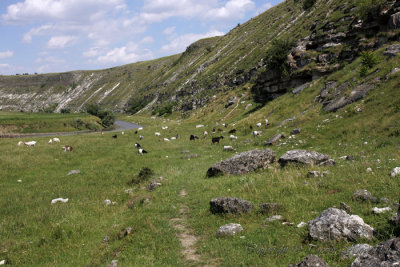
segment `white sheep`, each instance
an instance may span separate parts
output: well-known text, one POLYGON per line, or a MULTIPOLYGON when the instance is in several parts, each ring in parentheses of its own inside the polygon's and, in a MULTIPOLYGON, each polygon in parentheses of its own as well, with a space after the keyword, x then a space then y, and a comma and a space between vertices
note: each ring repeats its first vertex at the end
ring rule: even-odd
POLYGON ((261 127, 262 125, 262 123, 257 123, 256 125, 257 127, 261 127))
POLYGON ((53 142, 58 142, 59 144, 60 140, 60 139, 55 137, 54 139, 53 137, 53 142))
POLYGON ((124 131, 123 132, 122 130, 121 135, 124 135, 124 131))
POLYGON ((176 140, 176 137, 171 137, 171 140, 176 140))
POLYGON ((168 129, 168 126, 162 126, 162 130, 164 130, 168 129))
POLYGON ((267 120, 269 119, 265 119, 265 126, 268 126, 269 121, 267 120))
POLYGON ((234 135, 230 135, 229 139, 230 137, 230 140, 237 140, 238 138, 238 137, 234 135))
POLYGON ((164 141, 169 142, 170 140, 168 138, 164 138, 164 141))
POLYGON ((27 146, 35 146, 36 142, 37 141, 31 141, 23 143, 27 146))
POLYGON ((141 140, 144 138, 141 134, 139 137, 140 141, 141 140))
POLYGON ((162 135, 158 132, 155 132, 155 136, 160 136, 162 135))
POLYGON ((22 146, 24 143, 25 142, 19 141, 17 145, 20 146, 22 146))
POLYGON ((205 126, 201 124, 200 125, 196 125, 196 128, 201 128, 205 126))
POLYGON ((252 133, 254 137, 259 136, 261 136, 262 132, 263 131, 253 131, 252 133))
POLYGON ((55 198, 57 199, 53 199, 51 202, 51 204, 56 204, 54 203, 60 202, 64 203, 68 202, 69 199, 67 197, 66 199, 62 198, 55 198))
POLYGON ((209 134, 208 133, 207 131, 206 131, 205 130, 203 134, 204 136, 209 134))
POLYGON ((144 129, 141 127, 137 129, 139 130, 137 131, 140 131, 144 129))
POLYGON ((51 139, 47 142, 50 144, 54 141, 50 138, 51 139))
POLYGON ((231 146, 224 146, 223 149, 225 151, 235 151, 235 149, 231 146))

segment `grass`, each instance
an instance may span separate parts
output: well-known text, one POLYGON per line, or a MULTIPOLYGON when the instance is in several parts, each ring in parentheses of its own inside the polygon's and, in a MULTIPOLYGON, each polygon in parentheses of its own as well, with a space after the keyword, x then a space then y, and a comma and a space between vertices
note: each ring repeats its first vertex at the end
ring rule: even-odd
POLYGON ((69 114, 43 113, 32 113, 8 112, 2 111, 0 114, 0 133, 4 134, 17 133, 35 133, 58 132, 65 132, 85 130, 98 130, 102 128, 98 122, 100 120, 93 116, 86 114, 78 114, 74 113, 69 114))
MULTIPOLYGON (((244 95, 236 109, 223 107, 228 97, 242 93, 241 89, 215 99, 207 107, 195 111, 191 117, 181 120, 178 113, 169 117, 123 116, 119 118, 145 125, 144 130, 135 135, 133 129, 113 140, 112 133, 62 137, 59 145, 47 144, 47 138, 35 138, 39 143, 34 147, 18 147, 15 139, 1 139, 0 170, 0 183, 3 190, 0 199, 0 258, 18 266, 104 266, 116 258, 121 266, 192 266, 209 264, 219 266, 284 266, 298 262, 311 253, 319 255, 332 266, 347 266, 353 261, 340 258, 342 251, 354 242, 322 242, 309 239, 307 228, 284 225, 279 222, 263 223, 267 215, 260 214, 258 206, 260 202, 279 202, 284 208, 279 214, 294 225, 314 219, 324 210, 344 202, 351 206, 353 214, 357 214, 378 231, 373 240, 359 240, 374 245, 396 235, 396 230, 386 222, 392 214, 372 215, 371 210, 374 205, 353 200, 352 195, 357 189, 367 189, 377 198, 388 197, 389 204, 378 204, 379 208, 398 201, 399 180, 389 177, 390 170, 399 165, 399 115, 397 91, 398 79, 394 76, 369 93, 365 99, 333 113, 325 113, 315 99, 323 85, 324 79, 319 80, 298 95, 287 94, 250 113, 245 108, 251 101, 251 95, 244 95), (263 147, 263 142, 276 133, 283 132, 289 133, 294 127, 302 127, 302 132, 294 138, 282 140, 272 148, 279 157, 290 149, 307 149, 329 154, 338 162, 335 167, 300 167, 290 166, 282 169, 276 162, 267 169, 244 175, 205 178, 209 166, 236 153, 222 151, 222 145, 232 145, 240 152, 263 147), (181 245, 170 219, 181 217, 179 209, 183 205, 187 207, 184 224, 199 240, 195 246, 201 262, 187 262, 181 253, 181 245), (214 215, 209 212, 209 200, 221 196, 234 196, 251 201, 255 207, 252 213, 245 215, 214 215), (202 138, 204 129, 210 132, 217 122, 227 138, 229 129, 236 128, 238 140, 234 142, 225 137, 219 145, 211 145, 211 137, 202 138), (245 231, 233 238, 216 238, 217 227, 231 222, 240 223, 245 231), (270 122, 260 138, 251 137, 249 126, 263 121, 267 116, 270 122), (130 184, 144 166, 155 172, 149 180, 130 184), (309 170, 330 170, 330 175, 320 178, 306 178, 309 170), (161 180, 162 186, 151 192, 146 191, 147 184, 153 179, 161 180), (50 201, 57 197, 69 198, 69 203, 52 205, 50 201), (139 142, 150 154, 138 155, 134 142, 139 142), (184 150, 199 154, 198 158, 184 159, 184 150), (127 227, 133 227, 133 234, 124 237, 120 234, 127 227), (73 145, 73 153, 63 152, 60 145, 73 145), (355 156, 357 161, 345 161, 338 158, 345 155, 355 156), (81 169, 81 174, 66 176, 71 169, 81 169), (169 143, 162 140, 178 134, 180 138, 169 143), (105 198, 118 203, 116 205, 104 206, 105 198), (201 139, 189 141, 189 134, 197 134, 201 139), (294 116, 294 120, 282 126, 280 122, 294 116), (186 197, 178 196, 182 188, 188 192, 186 197), (155 131, 161 132, 161 138, 154 136, 155 131), (204 128, 196 128, 196 124, 205 124, 204 128), (230 124, 227 128, 221 126, 223 122, 230 124), (161 126, 168 126, 168 130, 161 130, 161 126), (132 192, 128 194, 124 191, 130 188, 132 192), (110 241, 103 242, 106 235, 110 241), (370 167, 374 172, 365 172, 370 167), (362 106, 362 112, 355 111, 362 106), (139 141, 139 134, 145 137, 139 141)), ((395 58, 377 65, 373 75, 384 77, 399 60, 395 58)), ((337 79, 341 83, 348 78, 347 69, 356 69, 361 62, 357 61, 325 80, 337 79)), ((373 77, 358 78, 360 83, 373 77)))

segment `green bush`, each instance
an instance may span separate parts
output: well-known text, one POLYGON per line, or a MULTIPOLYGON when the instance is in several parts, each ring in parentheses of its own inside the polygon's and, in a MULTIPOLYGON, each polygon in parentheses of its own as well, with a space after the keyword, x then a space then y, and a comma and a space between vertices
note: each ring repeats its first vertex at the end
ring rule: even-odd
POLYGON ((287 63, 287 57, 294 44, 294 41, 292 40, 287 39, 283 40, 276 39, 272 41, 272 45, 270 49, 267 51, 266 62, 267 68, 275 71, 279 76, 280 77, 285 77, 289 75, 290 73, 290 67, 287 63))
POLYGON ((103 127, 107 128, 113 125, 115 121, 115 117, 114 113, 110 110, 105 110, 101 108, 98 104, 92 103, 90 104, 88 104, 86 108, 87 113, 98 117, 101 119, 101 123, 103 126, 103 127))
POLYGON ((69 113, 72 111, 68 108, 64 108, 60 110, 60 113, 65 114, 69 113))
POLYGON ((304 0, 303 5, 303 9, 306 10, 310 9, 315 4, 316 0, 304 0))
POLYGON ((86 112, 92 115, 97 116, 98 116, 101 109, 99 105, 94 103, 91 103, 86 106, 86 112))
POLYGON ((374 53, 371 51, 365 51, 361 53, 361 67, 359 71, 361 77, 365 77, 368 73, 370 69, 374 67, 378 62, 378 60, 374 53))
POLYGON ((363 19, 367 19, 368 18, 368 14, 380 11, 380 10, 385 2, 387 1, 383 0, 358 0, 356 4, 357 7, 358 5, 358 16, 363 19))
POLYGON ((145 107, 146 107, 147 104, 151 102, 151 98, 138 99, 134 99, 132 98, 128 103, 128 105, 127 112, 131 114, 135 114, 136 113, 145 107))

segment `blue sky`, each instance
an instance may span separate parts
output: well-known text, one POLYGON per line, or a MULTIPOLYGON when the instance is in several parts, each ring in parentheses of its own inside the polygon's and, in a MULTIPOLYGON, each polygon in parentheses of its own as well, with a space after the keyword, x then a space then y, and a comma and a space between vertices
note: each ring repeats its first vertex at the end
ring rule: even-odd
POLYGON ((139 61, 148 60, 183 52, 187 46, 195 41, 203 38, 225 34, 239 23, 243 23, 283 0, 119 0, 0 0, 0 36, 2 36, 0 44, 0 74, 64 72, 63 71, 90 69, 101 69, 139 61))

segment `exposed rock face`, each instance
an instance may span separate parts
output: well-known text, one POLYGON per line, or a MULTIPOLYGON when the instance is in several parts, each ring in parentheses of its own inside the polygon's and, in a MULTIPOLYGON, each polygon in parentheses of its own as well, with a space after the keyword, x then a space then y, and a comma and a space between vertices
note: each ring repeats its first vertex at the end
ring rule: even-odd
POLYGON ((231 236, 233 236, 242 231, 244 230, 240 224, 231 223, 221 226, 216 233, 217 237, 231 236))
POLYGON ((244 200, 234 197, 220 197, 218 198, 212 199, 210 202, 210 210, 213 214, 220 213, 246 213, 250 212, 253 208, 253 204, 248 201, 244 200))
POLYGON ((277 134, 271 138, 264 143, 264 146, 270 146, 274 144, 278 141, 283 138, 284 138, 286 137, 282 134, 277 134))
POLYGON ((373 247, 367 244, 357 244, 353 246, 352 246, 342 253, 342 258, 350 258, 367 255, 368 253, 373 247))
POLYGON ((348 215, 345 211, 338 209, 334 208, 330 208, 323 211, 320 216, 313 220, 308 222, 308 226, 311 238, 318 239, 323 241, 336 240, 347 240, 352 241, 357 239, 361 237, 369 239, 373 237, 374 229, 369 225, 364 223, 363 219, 356 215, 348 215))
POLYGON ((400 28, 400 12, 398 12, 390 16, 389 23, 388 22, 388 27, 391 29, 395 29, 400 28))
POLYGON ((376 203, 378 202, 377 198, 373 196, 370 192, 364 189, 359 189, 361 190, 357 190, 353 195, 353 199, 360 200, 365 202, 370 201, 368 202, 376 203))
POLYGON ((400 238, 394 238, 387 241, 380 243, 368 251, 367 255, 362 255, 356 258, 350 267, 368 267, 383 266, 387 267, 392 266, 396 266, 400 261, 400 238))
POLYGON ((329 266, 324 260, 320 258, 316 255, 310 255, 305 258, 299 263, 292 265, 287 266, 289 267, 329 267, 329 266))
POLYGON ((400 54, 400 44, 393 44, 395 45, 388 46, 384 52, 382 53, 386 56, 391 57, 396 56, 399 52, 400 54))
POLYGON ((311 165, 317 165, 321 163, 330 159, 329 155, 320 153, 314 151, 298 150, 293 150, 285 153, 278 161, 282 167, 283 167, 290 163, 304 164, 311 165))
POLYGON ((275 152, 269 149, 264 150, 260 150, 256 149, 251 151, 241 153, 230 158, 215 164, 207 170, 207 177, 212 177, 217 176, 221 174, 233 174, 235 175, 248 173, 254 171, 259 168, 264 168, 275 161, 275 152))

